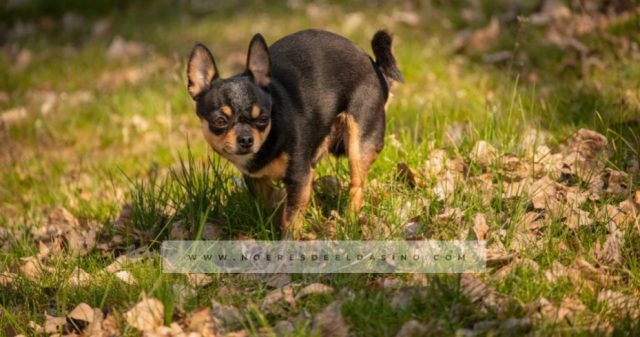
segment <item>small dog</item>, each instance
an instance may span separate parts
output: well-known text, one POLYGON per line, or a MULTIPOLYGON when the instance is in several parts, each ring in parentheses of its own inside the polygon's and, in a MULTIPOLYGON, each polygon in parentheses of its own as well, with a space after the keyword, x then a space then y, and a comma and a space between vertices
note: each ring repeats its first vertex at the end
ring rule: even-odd
POLYGON ((231 162, 242 172, 251 192, 267 202, 279 201, 273 183, 282 179, 286 188, 286 197, 281 222, 281 228, 285 238, 300 238, 302 217, 311 196, 314 168, 327 153, 347 156, 350 168, 350 211, 357 215, 362 205, 368 172, 384 145, 386 103, 389 97, 389 89, 393 82, 404 82, 391 51, 392 38, 386 31, 379 31, 374 35, 371 44, 375 60, 349 40, 336 34, 320 30, 304 30, 285 37, 268 47, 263 37, 256 33, 249 45, 245 72, 226 79, 220 78, 213 56, 206 46, 199 43, 193 47, 187 67, 188 91, 196 103, 196 113, 200 119, 205 139, 215 151, 231 162))

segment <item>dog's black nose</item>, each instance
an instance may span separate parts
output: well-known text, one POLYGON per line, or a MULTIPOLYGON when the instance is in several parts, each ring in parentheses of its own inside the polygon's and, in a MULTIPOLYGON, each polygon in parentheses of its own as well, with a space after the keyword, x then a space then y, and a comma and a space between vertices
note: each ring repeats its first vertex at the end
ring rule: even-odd
POLYGON ((254 141, 252 136, 239 136, 237 139, 238 144, 242 147, 245 148, 249 148, 253 146, 254 141))

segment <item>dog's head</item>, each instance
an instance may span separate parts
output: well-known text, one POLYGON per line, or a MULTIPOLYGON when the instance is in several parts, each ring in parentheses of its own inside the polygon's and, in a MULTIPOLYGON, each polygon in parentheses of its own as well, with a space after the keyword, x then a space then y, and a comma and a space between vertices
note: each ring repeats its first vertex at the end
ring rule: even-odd
POLYGON ((188 91, 196 103, 196 112, 202 123, 204 135, 208 143, 221 155, 240 166, 249 158, 259 150, 266 139, 271 128, 271 97, 268 90, 270 82, 270 60, 269 51, 265 41, 260 34, 256 34, 250 42, 247 58, 246 70, 241 74, 225 79, 220 78, 214 59, 210 51, 203 44, 196 44, 191 53, 187 66, 188 91))

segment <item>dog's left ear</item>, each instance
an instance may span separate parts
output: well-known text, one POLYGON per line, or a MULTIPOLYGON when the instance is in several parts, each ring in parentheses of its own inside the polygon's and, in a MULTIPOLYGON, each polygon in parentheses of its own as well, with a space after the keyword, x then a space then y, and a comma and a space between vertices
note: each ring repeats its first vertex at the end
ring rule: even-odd
POLYGON ((258 85, 262 87, 267 87, 270 83, 270 74, 271 62, 268 47, 262 35, 258 33, 252 39, 249 46, 246 69, 247 74, 251 76, 258 85))

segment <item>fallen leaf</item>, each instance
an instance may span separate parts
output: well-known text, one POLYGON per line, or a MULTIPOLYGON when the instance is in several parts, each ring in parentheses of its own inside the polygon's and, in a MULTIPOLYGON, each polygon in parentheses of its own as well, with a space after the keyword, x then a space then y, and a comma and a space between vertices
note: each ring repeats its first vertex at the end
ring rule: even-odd
POLYGON ((188 284, 192 287, 196 288, 198 287, 202 287, 212 283, 214 279, 210 276, 206 274, 198 273, 187 273, 185 275, 187 279, 188 284))
POLYGON ((312 324, 311 331, 312 334, 319 335, 325 337, 348 337, 349 333, 349 328, 341 313, 341 307, 342 303, 339 301, 335 301, 330 304, 314 317, 312 324))
POLYGON ((89 322, 89 323, 94 321, 94 311, 92 307, 85 303, 79 303, 68 315, 68 317, 72 319, 82 321, 89 322))
POLYGON ((163 325, 164 315, 164 306, 160 300, 153 298, 148 298, 144 291, 142 294, 142 300, 124 314, 125 319, 130 325, 143 332, 149 332, 163 325))
POLYGON ((63 328, 66 325, 67 321, 66 317, 56 317, 45 314, 45 318, 44 331, 46 333, 53 333, 60 332, 63 328))
POLYGON ((72 287, 83 287, 88 285, 91 281, 91 275, 82 269, 78 267, 75 267, 71 273, 69 279, 67 280, 67 284, 72 287))
POLYGON ((203 337, 214 337, 218 336, 218 330, 216 325, 210 308, 202 308, 194 310, 190 313, 186 320, 185 325, 188 331, 197 333, 203 337))
POLYGON ((489 287, 477 276, 473 274, 469 274, 465 273, 460 276, 460 287, 464 295, 469 298, 471 302, 477 302, 481 303, 484 309, 488 309, 499 310, 504 307, 505 301, 493 288, 489 287))
POLYGON ((475 233, 478 240, 485 240, 487 239, 487 235, 489 231, 489 227, 487 226, 485 217, 482 213, 478 213, 474 216, 473 221, 474 225, 473 229, 475 233))
POLYGON ((453 208, 445 207, 434 219, 435 222, 442 224, 454 223, 455 224, 460 224, 462 220, 462 211, 458 208, 453 208))
POLYGON ((629 193, 629 176, 627 173, 607 168, 605 171, 605 175, 607 176, 607 182, 605 192, 609 194, 616 195, 623 195, 629 193))
POLYGON ((623 257, 622 256, 621 249, 624 243, 624 233, 616 228, 606 236, 606 241, 602 247, 598 241, 596 244, 595 251, 598 261, 604 264, 615 266, 622 264, 623 257))
POLYGON ((422 180, 418 177, 416 172, 412 169, 405 163, 398 163, 397 165, 398 179, 403 182, 407 184, 409 187, 414 188, 423 185, 422 180))
POLYGON ((496 149, 487 142, 483 140, 479 140, 475 145, 470 154, 471 159, 479 164, 484 167, 487 167, 493 163, 496 159, 497 153, 496 149))
POLYGON ((609 290, 602 290, 598 293, 597 300, 600 302, 604 302, 608 307, 612 313, 619 317, 623 318, 628 315, 632 320, 635 319, 640 318, 640 299, 637 297, 626 295, 620 292, 609 290))
POLYGON ((333 292, 335 290, 331 287, 320 283, 313 283, 301 289, 296 295, 295 299, 298 300, 304 297, 311 295, 315 295, 328 294, 333 292))
POLYGON ((27 278, 33 281, 37 281, 42 277, 45 272, 52 272, 54 271, 52 267, 43 265, 40 259, 34 256, 22 258, 20 259, 24 262, 20 269, 21 274, 27 278))
POLYGON ((131 285, 135 285, 138 283, 137 282, 133 275, 129 272, 125 270, 121 270, 114 273, 114 276, 121 280, 127 284, 131 285))
POLYGON ((6 271, 5 271, 1 273, 0 274, 0 287, 6 287, 13 286, 16 281, 18 276, 17 274, 6 271))
POLYGON ((282 311, 282 302, 286 303, 290 307, 295 309, 296 304, 295 302, 295 298, 293 294, 293 288, 290 284, 286 286, 275 290, 269 293, 263 300, 261 305, 261 309, 266 312, 270 312, 274 313, 282 311))

